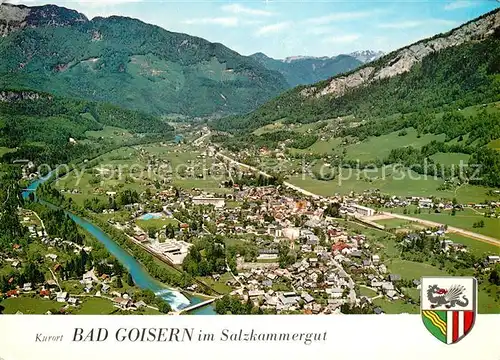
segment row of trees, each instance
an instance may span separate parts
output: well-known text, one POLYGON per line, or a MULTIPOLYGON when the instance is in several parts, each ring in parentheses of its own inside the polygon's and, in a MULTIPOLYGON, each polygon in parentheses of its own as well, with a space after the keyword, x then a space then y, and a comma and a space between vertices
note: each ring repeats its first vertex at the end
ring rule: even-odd
POLYGON ((215 301, 215 310, 217 314, 224 315, 261 315, 265 313, 258 307, 254 306, 252 302, 249 299, 245 304, 237 297, 226 295, 221 298, 215 301))

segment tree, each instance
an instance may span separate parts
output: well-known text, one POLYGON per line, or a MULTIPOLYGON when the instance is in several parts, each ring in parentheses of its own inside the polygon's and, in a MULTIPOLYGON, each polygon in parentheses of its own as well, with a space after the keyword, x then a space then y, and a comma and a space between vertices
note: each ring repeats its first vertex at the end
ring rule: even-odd
POLYGON ((122 280, 120 276, 119 275, 116 279, 115 287, 116 286, 118 288, 122 288, 123 286, 122 280))
POLYGON ((490 274, 489 278, 489 282, 496 285, 500 285, 500 276, 499 272, 497 268, 495 268, 490 274))
POLYGON ((165 314, 171 312, 172 310, 172 309, 169 303, 164 300, 160 298, 158 298, 157 303, 158 308, 160 312, 165 314))
POLYGON ((324 273, 322 272, 321 271, 318 275, 317 282, 319 283, 323 283, 325 279, 324 273))
POLYGON ((484 220, 479 220, 481 221, 476 222, 473 224, 473 228, 484 228, 485 224, 484 220))
POLYGON ((330 203, 325 210, 325 214, 326 216, 335 217, 340 217, 339 208, 340 210, 341 205, 338 203, 330 203))
POLYGON ((134 286, 134 284, 135 286, 134 281, 131 274, 129 272, 127 278, 127 284, 130 286, 134 286))

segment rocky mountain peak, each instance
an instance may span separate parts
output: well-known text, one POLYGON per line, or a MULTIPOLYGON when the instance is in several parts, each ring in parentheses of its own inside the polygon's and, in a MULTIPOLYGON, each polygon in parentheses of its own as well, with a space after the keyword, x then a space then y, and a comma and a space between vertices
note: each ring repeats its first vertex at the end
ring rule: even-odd
POLYGON ((48 5, 33 7, 29 7, 21 5, 0 4, 0 36, 4 37, 13 32, 21 29, 45 26, 68 26, 76 23, 89 21, 86 16, 76 11, 54 5, 48 5))
POLYGON ((374 81, 388 78, 408 72, 415 65, 421 62, 423 58, 438 51, 451 47, 460 45, 468 42, 481 41, 490 36, 500 29, 500 9, 497 9, 444 34, 440 34, 428 39, 423 40, 388 54, 373 63, 369 63, 365 66, 348 74, 333 78, 329 82, 326 86, 321 88, 311 87, 303 90, 302 95, 306 97, 314 96, 319 97, 326 95, 341 96, 349 90, 366 84, 374 81))

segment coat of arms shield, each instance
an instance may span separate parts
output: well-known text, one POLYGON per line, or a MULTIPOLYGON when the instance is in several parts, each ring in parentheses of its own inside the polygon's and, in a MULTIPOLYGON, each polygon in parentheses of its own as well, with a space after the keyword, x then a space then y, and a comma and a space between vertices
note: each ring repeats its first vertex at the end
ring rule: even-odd
POLYGON ((476 315, 477 303, 477 283, 475 278, 471 277, 422 277, 421 282, 421 316, 424 324, 428 331, 435 337, 446 344, 455 344, 469 334, 474 325, 476 315))

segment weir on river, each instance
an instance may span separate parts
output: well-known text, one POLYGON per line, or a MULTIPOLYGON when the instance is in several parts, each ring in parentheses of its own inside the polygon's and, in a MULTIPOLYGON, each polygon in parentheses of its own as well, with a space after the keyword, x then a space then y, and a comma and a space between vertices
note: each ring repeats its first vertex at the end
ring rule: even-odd
MULTIPOLYGON (((152 277, 140 263, 130 254, 122 248, 98 227, 86 220, 69 212, 65 212, 78 224, 103 244, 106 248, 130 273, 135 283, 139 288, 152 290, 158 296, 166 300, 171 306, 173 310, 178 311, 188 307, 206 301, 203 298, 192 296, 188 298, 180 292, 176 290, 170 289, 152 277)), ((23 193, 23 198, 28 198, 30 192, 35 191, 40 184, 47 180, 50 176, 50 173, 47 177, 39 179, 31 183, 23 193)), ((204 306, 190 313, 197 314, 216 314, 211 306, 204 306)), ((54 205, 46 204, 55 207, 54 205)))

